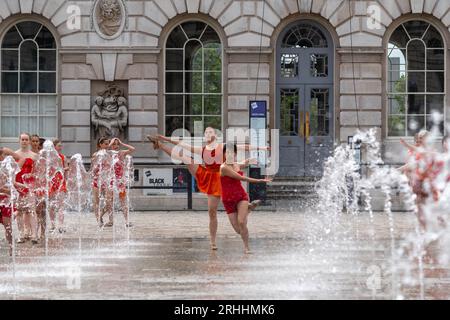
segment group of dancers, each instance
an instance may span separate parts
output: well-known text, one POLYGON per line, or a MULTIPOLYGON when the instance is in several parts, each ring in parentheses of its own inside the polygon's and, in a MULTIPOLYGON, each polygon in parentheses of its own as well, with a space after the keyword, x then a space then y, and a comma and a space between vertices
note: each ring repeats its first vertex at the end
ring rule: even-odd
MULTIPOLYGON (((45 191, 38 182, 42 164, 39 160, 39 156, 46 156, 42 152, 46 140, 35 134, 22 133, 19 137, 20 148, 15 151, 5 147, 0 148, 0 161, 4 161, 10 155, 17 163, 19 170, 15 176, 13 186, 18 196, 11 205, 12 185, 8 188, 4 185, 0 190, 0 223, 5 227, 5 236, 9 246, 9 253, 12 254, 12 244, 14 240, 18 245, 29 241, 34 245, 38 244, 45 236, 47 221, 47 211, 50 224, 48 231, 52 233, 65 233, 64 220, 65 201, 67 197, 67 187, 69 164, 62 152, 63 148, 62 142, 57 138, 52 141, 54 150, 58 155, 57 163, 52 164, 53 168, 57 168, 50 176, 48 185, 44 185, 45 191), (15 220, 17 222, 18 238, 13 240, 12 228, 15 220)), ((131 226, 128 220, 128 205, 126 201, 126 186, 123 181, 125 161, 125 157, 133 153, 135 148, 122 142, 117 138, 110 139, 106 138, 100 138, 97 145, 98 149, 93 155, 90 175, 92 182, 92 199, 94 215, 101 227, 113 227, 113 191, 118 189, 121 208, 124 214, 127 228, 131 226), (117 156, 114 162, 108 165, 97 160, 102 150, 112 150, 117 156), (109 167, 112 168, 114 177, 107 183, 103 180, 99 183, 101 171, 109 167), (103 223, 103 219, 106 214, 110 217, 108 223, 103 223), (102 206, 100 199, 105 199, 102 206)), ((112 157, 103 157, 106 159, 112 162, 112 157)))
POLYGON ((218 225, 217 214, 218 207, 221 199, 232 227, 236 233, 240 235, 243 241, 245 254, 251 253, 249 245, 249 234, 247 224, 249 214, 260 204, 260 200, 249 201, 249 197, 241 182, 256 183, 267 183, 273 180, 268 178, 256 179, 244 176, 242 170, 252 164, 256 163, 256 159, 249 159, 239 162, 237 158, 238 150, 246 151, 257 150, 263 150, 267 151, 271 148, 266 146, 258 147, 247 144, 223 143, 218 142, 217 130, 209 126, 204 133, 204 143, 203 147, 191 145, 178 139, 173 139, 160 135, 147 137, 153 145, 154 150, 161 150, 174 160, 181 161, 186 165, 190 173, 196 180, 198 189, 208 197, 209 228, 210 236, 210 247, 213 251, 218 249, 216 239, 218 225), (199 164, 194 160, 195 155, 200 156, 202 160, 199 164))
MULTIPOLYGON (((242 170, 257 160, 249 159, 238 163, 237 158, 238 150, 248 151, 253 150, 269 150, 268 147, 255 147, 247 144, 241 145, 233 143, 220 143, 215 129, 210 127, 204 133, 205 143, 203 147, 194 146, 177 139, 172 139, 161 135, 148 137, 155 150, 162 150, 174 160, 181 160, 195 178, 200 191, 208 196, 210 244, 211 250, 217 250, 216 238, 218 225, 217 212, 221 198, 232 228, 242 237, 245 252, 250 253, 247 223, 249 214, 261 203, 257 200, 250 202, 249 197, 241 182, 258 183, 268 183, 271 179, 256 179, 244 176, 242 170), (201 156, 202 163, 196 164, 194 160, 195 155, 201 156)), ((38 244, 45 237, 47 218, 46 213, 49 213, 50 226, 48 231, 62 233, 66 232, 64 225, 65 198, 67 197, 67 185, 69 164, 62 152, 62 142, 57 139, 53 140, 53 146, 59 156, 61 170, 51 177, 48 192, 38 191, 32 187, 36 177, 39 155, 44 146, 45 139, 23 132, 19 137, 20 148, 15 151, 5 147, 0 149, 0 162, 9 156, 13 157, 20 169, 15 178, 14 187, 18 195, 13 206, 7 201, 3 201, 11 195, 12 187, 0 189, 0 221, 4 227, 11 254, 13 242, 38 244), (13 240, 12 227, 13 222, 17 220, 18 238, 13 240)), ((92 155, 90 172, 92 192, 92 207, 97 223, 101 228, 114 226, 113 214, 114 198, 118 200, 125 219, 125 226, 130 228, 127 186, 124 179, 126 160, 136 149, 132 146, 124 143, 117 138, 100 137, 97 142, 97 151, 92 155), (113 173, 105 179, 105 171, 113 173), (111 157, 112 152, 116 157, 111 157), (108 222, 104 221, 107 216, 108 222)))

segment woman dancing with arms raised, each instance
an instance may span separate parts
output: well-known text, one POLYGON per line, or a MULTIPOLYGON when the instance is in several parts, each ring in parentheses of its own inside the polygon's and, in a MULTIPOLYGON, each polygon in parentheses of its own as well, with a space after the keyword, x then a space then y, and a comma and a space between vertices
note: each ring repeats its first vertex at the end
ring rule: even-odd
MULTIPOLYGON (((216 130, 210 127, 206 127, 204 134, 205 145, 202 147, 193 146, 179 140, 171 139, 161 135, 147 137, 154 145, 154 149, 160 149, 168 155, 182 161, 187 167, 189 171, 196 180, 199 190, 208 196, 208 210, 210 221, 209 225, 211 250, 217 250, 216 237, 218 224, 217 219, 217 211, 221 196, 220 167, 223 162, 223 143, 218 142, 216 130), (187 156, 182 152, 173 152, 174 148, 162 142, 166 142, 180 147, 194 154, 201 156, 203 164, 196 164, 191 156, 187 156)), ((247 145, 240 145, 237 149, 248 150, 254 150, 258 148, 247 145)), ((248 205, 251 211, 261 202, 257 200, 248 205)), ((269 150, 268 146, 260 148, 260 150, 269 150)))

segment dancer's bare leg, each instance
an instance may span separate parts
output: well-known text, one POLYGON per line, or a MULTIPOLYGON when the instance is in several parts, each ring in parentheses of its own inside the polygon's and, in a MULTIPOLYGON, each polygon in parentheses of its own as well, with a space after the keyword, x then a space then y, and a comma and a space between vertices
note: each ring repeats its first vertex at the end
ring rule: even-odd
POLYGON ((213 250, 217 250, 216 239, 218 226, 217 213, 218 206, 220 201, 220 197, 209 195, 208 196, 208 210, 210 222, 209 220, 210 241, 211 249, 213 250))
POLYGON ((12 235, 12 229, 11 218, 4 217, 2 218, 5 231, 5 235, 7 242, 9 246, 9 254, 11 257, 12 253, 12 240, 13 242, 12 235))
POLYGON ((98 224, 102 225, 104 223, 100 220, 99 203, 100 199, 99 198, 99 189, 94 187, 93 190, 93 209, 96 220, 98 224))
POLYGON ((238 217, 237 212, 229 214, 227 214, 227 215, 231 225, 237 234, 240 234, 240 230, 237 217, 238 217))
POLYGON ((155 149, 159 149, 161 150, 173 159, 175 160, 182 161, 187 167, 191 175, 195 177, 198 168, 198 164, 195 164, 193 159, 191 157, 184 155, 184 151, 183 150, 179 150, 179 152, 173 152, 174 147, 168 145, 160 142, 154 142, 154 147, 155 149))
POLYGON ((249 246, 249 234, 247 226, 248 217, 249 213, 248 208, 248 201, 240 201, 237 207, 238 211, 237 218, 241 237, 244 243, 244 250, 246 254, 252 253, 251 252, 249 246))

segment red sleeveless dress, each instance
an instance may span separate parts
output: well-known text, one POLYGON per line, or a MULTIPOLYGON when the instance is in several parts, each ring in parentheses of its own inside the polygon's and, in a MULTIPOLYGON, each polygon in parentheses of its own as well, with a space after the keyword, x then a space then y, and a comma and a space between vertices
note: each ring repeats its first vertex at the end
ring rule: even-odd
MULTIPOLYGON (((227 176, 221 176, 220 179, 221 183, 222 195, 222 201, 227 214, 237 213, 237 205, 242 201, 249 201, 249 197, 247 193, 242 185, 241 181, 227 176)), ((238 173, 243 177, 243 172, 239 171, 238 173)))
MULTIPOLYGON (((66 185, 66 181, 63 174, 61 172, 57 172, 52 180, 50 189, 49 193, 50 197, 56 193, 61 192, 66 193, 67 191, 66 185)), ((65 156, 62 154, 58 154, 61 159, 62 163, 62 167, 65 168, 65 156)))
MULTIPOLYGON (((3 218, 10 218, 12 213, 11 206, 6 206, 2 205, 1 207, 0 205, 0 224, 3 224, 3 218)), ((3 200, 7 198, 7 196, 5 195, 1 195, 0 198, 0 200, 3 200)))
POLYGON ((220 167, 223 161, 223 156, 222 145, 220 144, 213 150, 208 150, 204 146, 202 152, 203 165, 199 165, 195 176, 199 190, 203 193, 219 197, 221 196, 220 171, 220 167))
MULTIPOLYGON (((16 176, 16 182, 29 186, 34 182, 34 178, 31 174, 33 170, 34 161, 30 158, 26 158, 25 161, 22 166, 21 170, 16 176)), ((30 192, 29 188, 16 188, 19 193, 19 197, 22 196, 26 196, 30 192)))

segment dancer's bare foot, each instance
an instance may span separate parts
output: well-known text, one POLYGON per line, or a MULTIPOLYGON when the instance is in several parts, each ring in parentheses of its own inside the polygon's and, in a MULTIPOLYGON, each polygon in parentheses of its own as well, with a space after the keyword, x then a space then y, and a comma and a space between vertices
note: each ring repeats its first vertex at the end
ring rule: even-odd
POLYGON ((251 202, 250 201, 248 208, 251 211, 255 210, 261 203, 261 200, 255 200, 251 202))
POLYGON ((149 134, 146 138, 152 143, 153 143, 153 147, 155 150, 159 149, 160 145, 160 143, 157 137, 150 135, 149 134))
POLYGON ((218 250, 218 248, 216 244, 210 244, 211 250, 216 251, 214 250, 218 250))
POLYGON ((245 248, 244 251, 245 254, 252 254, 253 252, 249 249, 251 248, 245 248))

